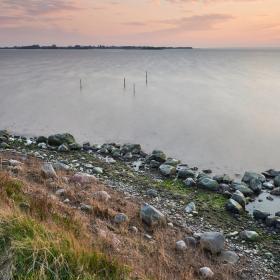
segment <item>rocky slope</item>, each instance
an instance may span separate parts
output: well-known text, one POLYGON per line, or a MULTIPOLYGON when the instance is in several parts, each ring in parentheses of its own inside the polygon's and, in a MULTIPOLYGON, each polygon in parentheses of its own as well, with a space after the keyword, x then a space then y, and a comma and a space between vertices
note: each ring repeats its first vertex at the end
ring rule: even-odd
MULTIPOLYGON (((23 190, 24 195, 43 195, 55 205, 55 209, 63 209, 79 216, 88 235, 98 241, 94 242, 96 249, 105 255, 118 260, 120 267, 127 266, 131 269, 125 276, 120 274, 110 278, 106 274, 104 279, 121 279, 125 277, 143 279, 195 279, 199 278, 228 279, 279 279, 280 258, 279 254, 280 244, 278 218, 270 218, 266 213, 257 213, 256 221, 246 213, 245 206, 250 197, 272 183, 273 192, 277 192, 278 172, 270 170, 267 174, 246 173, 241 182, 237 183, 228 176, 210 176, 211 170, 198 171, 197 168, 182 164, 176 159, 167 158, 164 152, 155 150, 151 155, 145 154, 137 144, 118 145, 114 143, 101 145, 77 144, 73 136, 68 134, 53 135, 49 137, 28 138, 12 135, 3 130, 0 134, 1 157, 0 168, 14 178, 18 178, 31 187, 23 190), (104 247, 104 240, 110 243, 104 247)), ((32 207, 26 202, 26 208, 32 207)))

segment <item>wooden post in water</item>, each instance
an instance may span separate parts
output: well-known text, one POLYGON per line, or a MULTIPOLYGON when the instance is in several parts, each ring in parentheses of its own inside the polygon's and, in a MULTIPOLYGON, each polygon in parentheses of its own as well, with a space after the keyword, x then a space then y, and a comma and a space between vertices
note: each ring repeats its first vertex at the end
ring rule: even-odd
POLYGON ((146 70, 146 87, 148 84, 148 72, 146 70))
POLYGON ((136 87, 134 82, 133 87, 133 92, 135 96, 136 93, 136 87))
POLYGON ((80 90, 82 90, 82 79, 80 79, 80 90))
POLYGON ((124 76, 124 90, 126 87, 126 78, 124 76))

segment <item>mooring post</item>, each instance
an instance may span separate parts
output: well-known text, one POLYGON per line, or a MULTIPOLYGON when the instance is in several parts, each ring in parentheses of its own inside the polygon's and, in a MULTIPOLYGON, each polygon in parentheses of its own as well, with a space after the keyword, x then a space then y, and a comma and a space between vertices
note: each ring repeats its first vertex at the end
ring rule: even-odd
POLYGON ((124 76, 124 90, 126 87, 126 78, 124 76))
POLYGON ((146 85, 148 85, 148 72, 146 70, 146 85))
POLYGON ((136 87, 134 82, 133 87, 133 92, 135 96, 136 91, 136 87))
POLYGON ((80 90, 82 90, 82 79, 80 79, 80 90))

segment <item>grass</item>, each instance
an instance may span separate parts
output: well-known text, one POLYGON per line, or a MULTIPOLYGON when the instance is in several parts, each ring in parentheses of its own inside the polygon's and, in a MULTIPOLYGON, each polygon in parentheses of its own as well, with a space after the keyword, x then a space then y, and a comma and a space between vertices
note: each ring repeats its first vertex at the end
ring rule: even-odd
POLYGON ((11 216, 0 219, 0 248, 1 252, 10 252, 13 256, 13 279, 18 280, 67 280, 72 280, 77 279, 84 280, 107 279, 125 279, 127 271, 125 267, 120 266, 115 262, 107 258, 106 256, 91 249, 89 245, 77 240, 63 230, 51 231, 41 224, 29 217, 25 216, 11 216))

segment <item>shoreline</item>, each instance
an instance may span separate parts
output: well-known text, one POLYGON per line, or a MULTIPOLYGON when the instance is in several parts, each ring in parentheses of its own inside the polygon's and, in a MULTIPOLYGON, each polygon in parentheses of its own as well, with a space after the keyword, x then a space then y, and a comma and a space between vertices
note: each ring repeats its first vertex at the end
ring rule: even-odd
POLYGON ((143 152, 139 144, 127 144, 121 145, 113 143, 93 146, 88 143, 81 145, 77 144, 73 136, 69 134, 59 134, 46 137, 37 137, 31 138, 12 135, 0 131, 0 154, 13 151, 32 156, 40 160, 54 163, 59 162, 67 166, 72 170, 89 173, 95 176, 100 180, 124 193, 130 194, 134 197, 148 200, 156 207, 168 215, 174 225, 181 227, 192 227, 194 232, 206 228, 221 230, 227 235, 232 248, 237 248, 242 251, 247 250, 249 255, 258 247, 258 253, 253 255, 262 262, 266 258, 265 252, 272 252, 273 258, 265 262, 272 265, 269 269, 274 270, 280 260, 276 253, 280 248, 280 240, 278 226, 273 225, 267 226, 267 222, 274 223, 271 219, 264 218, 253 219, 245 210, 242 204, 244 200, 243 195, 237 192, 240 196, 235 197, 237 204, 231 201, 238 190, 245 194, 245 203, 258 193, 265 183, 271 182, 272 171, 265 176, 257 173, 245 174, 244 182, 236 185, 228 175, 215 176, 208 170, 200 171, 196 168, 190 167, 175 159, 168 158, 163 151, 155 151, 150 154, 143 152), (257 243, 253 242, 245 243, 234 235, 230 236, 235 232, 239 232, 243 229, 254 230, 260 235, 260 239, 257 243), (192 201, 195 205, 195 209, 185 210, 192 201), (243 246, 248 249, 239 249, 243 246))

